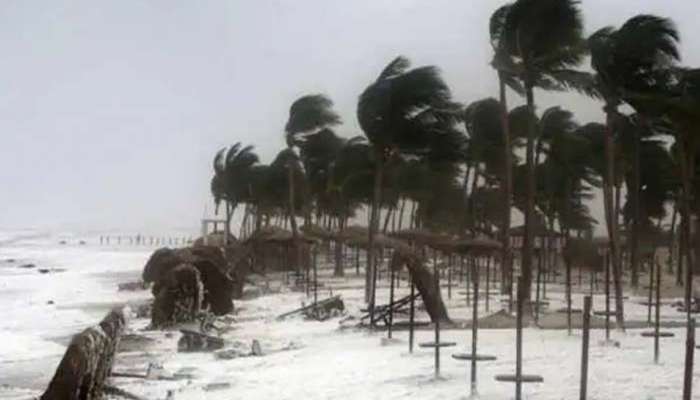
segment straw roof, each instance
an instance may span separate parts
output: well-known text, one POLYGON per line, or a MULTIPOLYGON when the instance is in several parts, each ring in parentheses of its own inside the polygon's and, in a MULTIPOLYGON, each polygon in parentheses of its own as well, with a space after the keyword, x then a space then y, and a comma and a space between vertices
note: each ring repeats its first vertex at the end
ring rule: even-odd
POLYGON ((472 239, 465 239, 457 241, 454 244, 455 252, 474 255, 489 255, 502 249, 502 243, 493 239, 487 238, 474 238, 472 239))
MULTIPOLYGON (((270 226, 266 226, 254 232, 248 239, 248 241, 270 243, 281 244, 291 244, 294 239, 292 232, 278 227, 270 226)), ((316 243, 315 239, 304 234, 300 233, 297 238, 301 241, 309 243, 316 243)))
POLYGON ((321 240, 331 240, 335 238, 334 233, 318 225, 312 224, 307 224, 300 227, 300 231, 305 235, 309 237, 314 238, 321 240))

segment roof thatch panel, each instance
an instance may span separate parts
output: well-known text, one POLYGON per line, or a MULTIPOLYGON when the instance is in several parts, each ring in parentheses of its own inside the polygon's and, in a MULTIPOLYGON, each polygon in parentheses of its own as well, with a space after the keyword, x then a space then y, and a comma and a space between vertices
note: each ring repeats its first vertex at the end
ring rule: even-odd
POLYGON ((502 248, 502 243, 493 239, 487 238, 475 238, 471 239, 465 239, 454 242, 453 247, 455 252, 467 255, 476 255, 474 256, 490 255, 501 250, 502 248))
MULTIPOLYGON (((537 223, 534 227, 533 232, 534 236, 542 237, 547 236, 556 236, 562 234, 556 230, 550 229, 541 223, 537 223)), ((510 230, 510 236, 524 236, 525 232, 525 225, 519 225, 521 226, 512 227, 510 230)))
MULTIPOLYGON (((278 227, 270 226, 266 226, 254 232, 247 240, 252 242, 275 243, 283 245, 284 244, 291 244, 294 239, 292 232, 278 227)), ((313 238, 308 236, 299 232, 298 239, 307 243, 313 243, 317 241, 313 238)))
POLYGON ((453 236, 441 233, 437 233, 422 229, 409 229, 400 231, 391 234, 391 236, 407 241, 430 247, 442 251, 446 250, 449 246, 449 244, 455 240, 453 236))
POLYGON ((300 227, 300 231, 305 235, 309 237, 314 238, 321 240, 331 240, 335 239, 336 235, 332 232, 318 225, 312 224, 308 224, 300 227))

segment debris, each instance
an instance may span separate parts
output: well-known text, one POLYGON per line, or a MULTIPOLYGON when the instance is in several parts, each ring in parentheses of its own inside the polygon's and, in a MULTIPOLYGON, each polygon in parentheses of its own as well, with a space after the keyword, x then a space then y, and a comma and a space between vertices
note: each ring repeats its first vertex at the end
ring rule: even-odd
POLYGON ((215 382, 213 383, 206 384, 203 389, 206 391, 211 391, 227 389, 231 387, 231 384, 227 382, 215 382))
POLYGON ((125 352, 142 351, 148 346, 156 342, 156 340, 142 335, 134 334, 126 334, 122 336, 120 341, 117 347, 117 352, 125 352))
POLYGON ((195 321, 197 314, 201 309, 204 293, 200 273, 192 264, 181 264, 168 272, 164 278, 157 282, 153 289, 156 296, 153 305, 151 316, 151 323, 154 328, 166 327, 178 323, 195 321))
POLYGON ((258 340, 253 340, 251 348, 251 355, 257 356, 261 356, 263 355, 262 351, 261 346, 258 340))
POLYGON ((99 326, 88 328, 73 338, 48 387, 41 397, 42 400, 64 399, 69 400, 96 400, 101 398, 105 382, 111 371, 116 347, 125 324, 125 317, 122 310, 113 310, 100 322, 99 326))
POLYGON ((145 290, 147 287, 145 283, 141 281, 136 281, 132 282, 118 283, 118 291, 134 291, 145 290))
POLYGON ((230 347, 226 349, 218 351, 214 354, 217 359, 225 360, 229 360, 238 358, 243 357, 248 357, 252 355, 251 346, 246 343, 242 341, 235 341, 230 343, 230 347))
POLYGON ((326 320, 334 316, 340 315, 345 309, 344 303, 339 295, 317 302, 317 303, 301 307, 292 311, 282 314, 277 317, 278 320, 297 314, 303 314, 307 317, 321 321, 326 320))
POLYGON ((224 340, 218 337, 211 336, 203 333, 181 329, 182 336, 178 342, 178 351, 183 352, 210 351, 221 349, 224 347, 224 340))
POLYGON ((132 400, 145 400, 145 398, 141 397, 122 389, 108 385, 104 385, 104 393, 132 400))
POLYGON ((38 272, 42 274, 55 273, 59 273, 67 271, 65 269, 57 268, 41 268, 37 270, 39 271, 38 272))

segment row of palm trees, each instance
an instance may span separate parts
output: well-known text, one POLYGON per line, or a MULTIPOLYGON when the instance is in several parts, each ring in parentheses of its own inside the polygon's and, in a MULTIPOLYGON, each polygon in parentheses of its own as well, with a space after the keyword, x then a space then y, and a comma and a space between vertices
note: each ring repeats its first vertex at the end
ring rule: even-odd
MULTIPOLYGON (((268 166, 260 163, 252 148, 237 144, 216 154, 211 189, 217 204, 224 202, 228 221, 238 205, 243 203, 258 229, 276 215, 290 222, 294 238, 298 238, 297 219, 342 231, 361 209, 367 209, 370 249, 376 233, 387 229, 390 219, 414 226, 461 235, 491 235, 503 242, 502 266, 512 286, 511 215, 514 206, 524 214, 525 229, 521 258, 521 273, 528 288, 532 282, 535 227, 539 224, 558 229, 566 240, 572 232, 589 232, 595 223, 586 204, 601 187, 613 274, 618 325, 623 326, 621 220, 628 234, 632 286, 639 284, 639 247, 651 234, 658 233, 667 217, 667 207, 672 204, 672 233, 680 214, 681 258, 685 260, 688 299, 695 255, 690 243, 692 218, 700 203, 695 195, 697 135, 700 119, 700 71, 679 66, 679 35, 671 20, 651 15, 637 15, 618 27, 604 27, 585 39, 578 0, 518 0, 501 6, 492 15, 489 28, 493 55, 492 64, 499 83, 499 97, 479 100, 465 106, 455 101, 436 66, 413 67, 407 58, 397 57, 361 92, 356 115, 364 135, 345 140, 332 130, 342 122, 328 96, 315 94, 302 97, 292 104, 285 131, 286 146, 268 166), (537 113, 534 90, 573 91, 601 100, 606 116, 605 123, 578 124, 573 112, 557 106, 537 113), (509 109, 508 95, 525 96, 525 106, 509 109), (590 69, 581 69, 585 59, 590 59, 590 69)), ((368 252, 368 275, 375 265, 374 252, 368 252)))

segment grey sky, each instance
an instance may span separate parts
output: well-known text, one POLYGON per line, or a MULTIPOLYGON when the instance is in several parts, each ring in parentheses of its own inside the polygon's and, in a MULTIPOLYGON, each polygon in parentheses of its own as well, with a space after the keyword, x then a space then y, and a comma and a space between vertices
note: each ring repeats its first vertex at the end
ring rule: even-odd
MULTIPOLYGON (((440 66, 458 101, 466 102, 497 94, 494 74, 489 67, 490 51, 487 39, 488 17, 502 0, 373 0, 125 1, 7 1, 0 3, 0 188, 0 227, 117 227, 126 228, 196 226, 206 204, 212 209, 208 188, 213 152, 236 141, 254 144, 266 162, 283 146, 282 132, 290 103, 298 96, 319 91, 331 95, 345 123, 338 131, 345 136, 360 134, 354 115, 358 95, 390 59, 402 53, 418 64, 432 64, 440 66)), ((692 34, 700 17, 700 2, 688 0, 583 0, 587 32, 609 24, 618 25, 636 13, 650 12, 675 19, 683 37, 684 62, 700 66, 700 39, 692 34)), ((558 102, 574 111, 581 122, 601 119, 600 105, 576 95, 538 95, 541 108, 558 102)))

